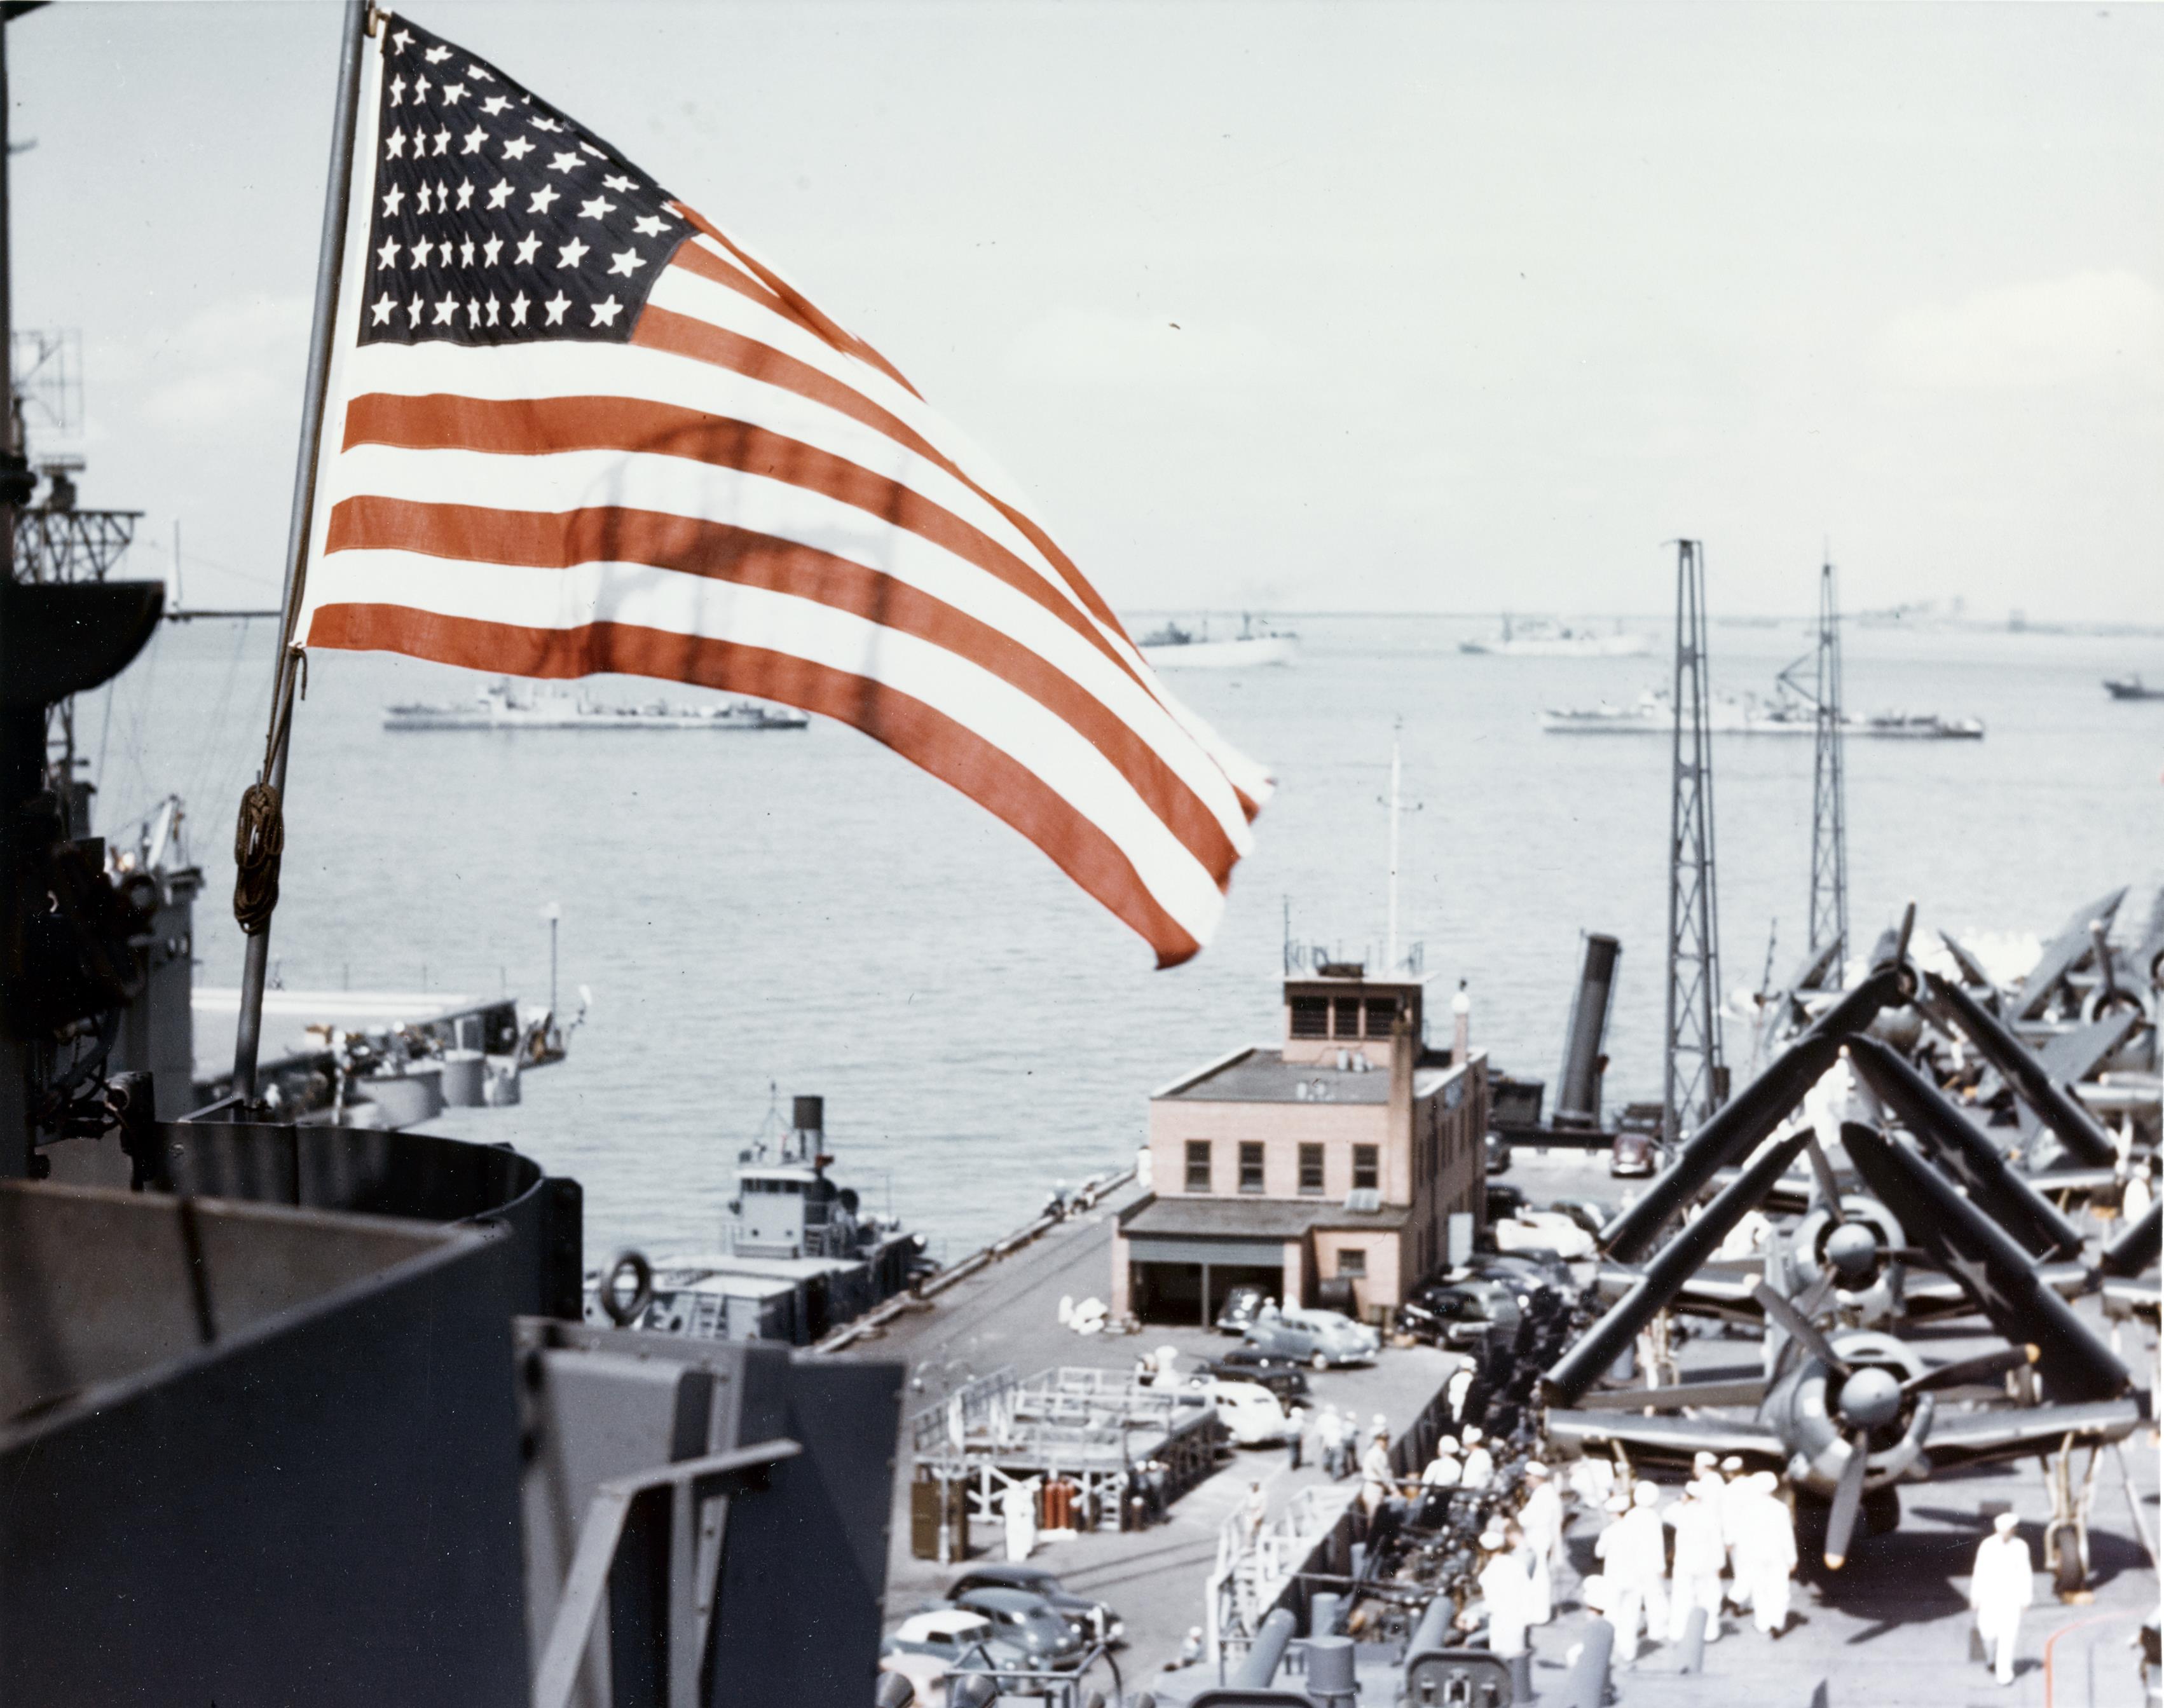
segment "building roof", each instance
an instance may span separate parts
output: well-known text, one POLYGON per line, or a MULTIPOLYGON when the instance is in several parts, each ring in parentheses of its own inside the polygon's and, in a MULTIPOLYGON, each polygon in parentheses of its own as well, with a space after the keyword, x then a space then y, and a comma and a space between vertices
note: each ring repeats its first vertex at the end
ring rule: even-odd
MULTIPOLYGON (((1385 1105, 1389 1099, 1389 1070, 1369 1063, 1355 1049, 1348 1054, 1352 1067, 1342 1070, 1333 1063, 1287 1063, 1277 1047, 1255 1046, 1232 1054, 1155 1093, 1152 1101, 1176 1100, 1205 1101, 1385 1105)), ((1413 1090, 1416 1100, 1431 1096, 1454 1072, 1445 1059, 1425 1060, 1415 1069, 1413 1090)))
POLYGON ((1122 1234, 1176 1238, 1300 1238, 1316 1229, 1352 1229, 1390 1232, 1399 1228, 1410 1218, 1410 1206, 1387 1206, 1374 1211, 1347 1211, 1339 1201, 1274 1199, 1258 1196, 1152 1196, 1123 1211, 1119 1221, 1122 1234))

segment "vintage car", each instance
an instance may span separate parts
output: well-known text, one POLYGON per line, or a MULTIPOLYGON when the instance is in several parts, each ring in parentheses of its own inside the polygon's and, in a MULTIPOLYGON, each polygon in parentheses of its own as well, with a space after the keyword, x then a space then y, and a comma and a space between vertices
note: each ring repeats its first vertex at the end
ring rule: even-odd
POLYGON ((1110 1605, 1067 1591, 1055 1574, 1047 1568, 1026 1563, 988 1561, 968 1565, 953 1580, 948 1594, 955 1599, 980 1589, 1013 1589, 1034 1593, 1061 1616, 1082 1642, 1117 1645, 1124 1637, 1124 1623, 1110 1605))
POLYGON ((991 1619, 979 1611, 953 1606, 923 1611, 904 1619, 882 1646, 883 1657, 925 1657, 951 1670, 991 1671, 1018 1669, 1030 1663, 1026 1650, 996 1630, 991 1619))
POLYGON ((1023 1652, 1030 1670, 1050 1670, 1079 1665, 1087 1655, 1088 1646, 1047 1597, 1030 1589, 988 1585, 949 1597, 957 1606, 988 1618, 999 1637, 1023 1652))
POLYGON ((1262 1311, 1244 1333, 1247 1343, 1263 1352, 1305 1361, 1316 1370, 1372 1361, 1379 1348, 1380 1338, 1374 1331, 1334 1311, 1295 1309, 1262 1311))
POLYGON ((1273 1301, 1258 1287, 1242 1285, 1232 1287, 1213 1325, 1219 1332, 1232 1335, 1241 1335, 1262 1308, 1273 1301))
POLYGON ((1280 1444, 1300 1432, 1301 1422, 1268 1389, 1252 1381, 1211 1380, 1204 1390, 1215 1405, 1219 1420, 1237 1447, 1280 1444))
POLYGON ((1307 1402, 1310 1394, 1306 1361, 1272 1353, 1243 1343, 1200 1364, 1193 1380, 1197 1383, 1211 1379, 1255 1383, 1269 1389, 1288 1407, 1307 1402))

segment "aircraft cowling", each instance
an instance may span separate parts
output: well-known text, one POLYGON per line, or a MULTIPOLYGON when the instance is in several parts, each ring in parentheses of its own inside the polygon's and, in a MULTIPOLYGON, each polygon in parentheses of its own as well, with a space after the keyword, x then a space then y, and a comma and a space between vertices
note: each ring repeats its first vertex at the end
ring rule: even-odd
POLYGON ((1826 1243, 1839 1227, 1859 1227, 1868 1232, 1878 1249, 1867 1274, 1853 1280, 1836 1274, 1837 1297, 1844 1318, 1866 1327, 1894 1322, 1904 1311, 1899 1263, 1887 1253, 1906 1247, 1908 1242, 1898 1218, 1878 1200, 1859 1193, 1842 1196, 1841 1222, 1823 1205, 1808 1212, 1797 1227, 1793 1247, 1797 1293, 1815 1286, 1827 1269, 1826 1243))
MULTIPOLYGON (((1790 1449, 1788 1473, 1793 1483, 1820 1500, 1830 1500, 1852 1452, 1848 1437, 1857 1425, 1839 1415, 1838 1390, 1845 1380, 1815 1356, 1805 1353, 1797 1369, 1776 1384, 1761 1412, 1761 1421, 1790 1449)), ((1904 1397, 1893 1417, 1872 1429, 1863 1489, 1870 1493, 1896 1483, 1920 1460, 1936 1405, 1928 1392, 1904 1397)), ((1923 1375, 1926 1367, 1919 1355, 1895 1337, 1872 1331, 1851 1331, 1835 1335, 1832 1344, 1857 1370, 1880 1369, 1899 1383, 1923 1375)))

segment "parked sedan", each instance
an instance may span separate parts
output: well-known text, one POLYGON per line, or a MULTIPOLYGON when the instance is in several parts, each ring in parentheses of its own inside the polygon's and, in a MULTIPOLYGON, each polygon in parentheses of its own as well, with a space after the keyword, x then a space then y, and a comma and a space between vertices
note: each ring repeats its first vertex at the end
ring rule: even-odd
POLYGON ((1515 1332, 1521 1312, 1510 1287, 1496 1282, 1474 1280, 1424 1287, 1398 1309, 1398 1330, 1428 1343, 1462 1349, 1476 1345, 1491 1330, 1515 1332))
POLYGON ((1289 1406, 1307 1401, 1311 1395, 1305 1361, 1268 1353, 1244 1343, 1200 1365, 1196 1380, 1216 1379, 1257 1383, 1268 1389, 1289 1406))
POLYGON ((1237 1285, 1230 1290, 1213 1325, 1219 1332, 1232 1335, 1241 1335, 1269 1300, 1261 1289, 1250 1285, 1237 1285))
POLYGON ((984 1614, 957 1606, 928 1610, 905 1619, 882 1646, 882 1655, 927 1657, 951 1669, 987 1671, 1018 1669, 1029 1663, 1025 1650, 995 1630, 993 1621, 984 1614))
POLYGON ((1212 1380, 1205 1389, 1232 1443, 1239 1447, 1280 1444, 1300 1431, 1300 1422, 1269 1390, 1253 1382, 1239 1380, 1212 1380))
POLYGON ((1652 1137, 1642 1133, 1623 1130, 1615 1136, 1609 1169, 1612 1177, 1625 1178, 1651 1176, 1656 1170, 1657 1147, 1652 1137))
POLYGON ((952 1598, 959 1606, 985 1616, 999 1637, 1022 1652, 1031 1669, 1046 1670, 1079 1664, 1086 1647, 1057 1608, 1046 1598, 1031 1590, 1002 1587, 974 1589, 952 1598))
POLYGON ((1520 1295, 1541 1287, 1568 1294, 1575 1291, 1575 1283, 1567 1264, 1551 1251, 1536 1248, 1507 1253, 1476 1253, 1468 1266, 1472 1278, 1500 1283, 1520 1295))
POLYGON ((1034 1594, 1058 1614, 1081 1642, 1116 1644, 1123 1638, 1124 1623, 1110 1605, 1067 1591, 1055 1574, 1043 1567, 1017 1562, 987 1562, 967 1567, 953 1583, 948 1592, 951 1598, 959 1598, 980 1589, 1016 1589, 1034 1594))
POLYGON ((1374 1331, 1336 1311, 1301 1309, 1262 1312, 1246 1331, 1246 1343, 1263 1352, 1303 1360, 1317 1371, 1340 1365, 1371 1362, 1379 1348, 1379 1337, 1374 1331))

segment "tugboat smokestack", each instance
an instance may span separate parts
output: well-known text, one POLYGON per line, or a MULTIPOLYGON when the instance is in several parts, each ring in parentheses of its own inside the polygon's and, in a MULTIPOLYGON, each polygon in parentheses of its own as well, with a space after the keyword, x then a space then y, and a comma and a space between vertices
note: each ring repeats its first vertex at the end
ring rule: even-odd
POLYGON ((823 1097, 818 1095, 794 1096, 792 1100, 792 1127, 797 1133, 823 1136, 823 1097))

